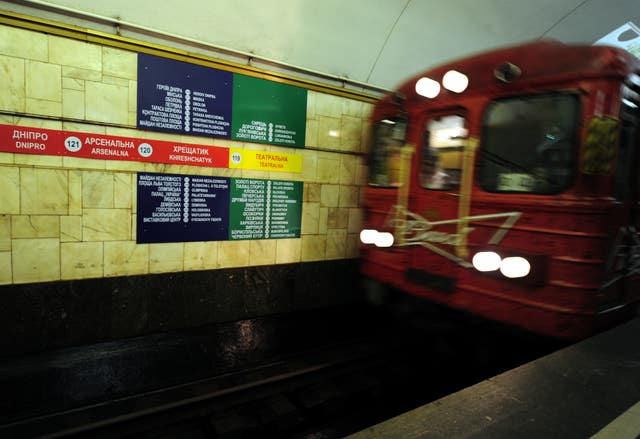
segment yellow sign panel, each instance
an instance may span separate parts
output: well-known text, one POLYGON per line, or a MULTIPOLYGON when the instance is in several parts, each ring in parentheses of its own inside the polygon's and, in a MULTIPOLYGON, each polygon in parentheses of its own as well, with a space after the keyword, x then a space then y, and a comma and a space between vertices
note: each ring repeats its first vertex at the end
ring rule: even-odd
POLYGON ((293 154, 272 152, 264 151, 248 150, 233 148, 229 148, 229 168, 236 169, 243 169, 267 171, 273 171, 297 173, 302 172, 302 156, 299 154, 293 154))

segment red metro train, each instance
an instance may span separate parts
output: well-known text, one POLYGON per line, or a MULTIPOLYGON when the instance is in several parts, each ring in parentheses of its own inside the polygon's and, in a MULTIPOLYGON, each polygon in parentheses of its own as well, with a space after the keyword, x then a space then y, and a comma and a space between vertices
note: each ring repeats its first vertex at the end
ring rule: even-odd
POLYGON ((640 225, 638 155, 640 144, 640 60, 623 50, 604 46, 571 46, 552 41, 540 41, 460 59, 410 79, 375 105, 372 115, 368 184, 363 192, 364 227, 360 235, 361 273, 370 280, 454 308, 540 334, 577 341, 633 317, 640 299, 640 225))

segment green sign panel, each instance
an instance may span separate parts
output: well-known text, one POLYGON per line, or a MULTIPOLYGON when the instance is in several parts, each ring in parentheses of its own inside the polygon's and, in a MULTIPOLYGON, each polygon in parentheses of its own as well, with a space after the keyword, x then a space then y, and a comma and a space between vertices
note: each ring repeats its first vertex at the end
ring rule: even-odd
POLYGON ((233 80, 232 130, 231 139, 240 141, 273 144, 295 147, 304 147, 305 139, 307 94, 307 90, 298 87, 239 74, 235 74, 233 80))
POLYGON ((284 238, 300 238, 303 183, 295 181, 244 179, 233 178, 230 183, 229 234, 229 240, 284 238))

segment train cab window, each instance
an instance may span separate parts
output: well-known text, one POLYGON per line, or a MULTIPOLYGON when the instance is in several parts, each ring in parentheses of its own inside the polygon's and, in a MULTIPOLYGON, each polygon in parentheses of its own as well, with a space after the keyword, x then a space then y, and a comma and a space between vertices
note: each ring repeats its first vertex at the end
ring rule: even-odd
POLYGON ((566 93, 553 93, 541 95, 513 97, 492 102, 488 107, 484 115, 478 172, 479 184, 485 191, 494 192, 549 194, 559 193, 567 188, 573 179, 575 158, 577 150, 576 139, 579 111, 579 101, 577 95, 566 93))
POLYGON ((620 137, 615 176, 614 193, 615 197, 620 200, 626 200, 633 199, 636 195, 637 185, 634 179, 637 178, 635 171, 637 158, 635 145, 637 145, 640 138, 640 95, 626 86, 623 86, 622 93, 621 124, 620 137))
POLYGON ((392 119, 391 118, 381 120, 374 125, 372 134, 371 153, 369 177, 369 185, 381 187, 396 187, 400 186, 401 177, 400 172, 401 148, 405 144, 407 120, 400 118, 392 119))
POLYGON ((459 187, 462 169, 462 162, 464 147, 468 133, 466 126, 466 120, 463 116, 452 114, 431 119, 427 122, 423 138, 423 145, 420 153, 421 163, 419 175, 420 183, 423 188, 434 190, 454 190, 459 187))

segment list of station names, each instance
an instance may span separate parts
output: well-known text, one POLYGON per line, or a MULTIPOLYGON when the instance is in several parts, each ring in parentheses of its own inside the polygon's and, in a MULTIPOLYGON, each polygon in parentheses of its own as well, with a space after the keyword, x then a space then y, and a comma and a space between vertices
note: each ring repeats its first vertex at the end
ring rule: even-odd
POLYGON ((139 173, 137 191, 138 199, 137 226, 137 243, 179 242, 221 240, 226 239, 228 227, 228 207, 229 179, 220 177, 189 176, 145 173, 139 173))
POLYGON ((227 138, 231 136, 231 114, 233 77, 232 73, 174 60, 162 58, 146 54, 138 54, 138 106, 137 123, 139 128, 227 138))
POLYGON ((137 243, 144 243, 237 240, 289 238, 300 238, 303 183, 292 181, 249 179, 149 173, 138 173, 137 243))

